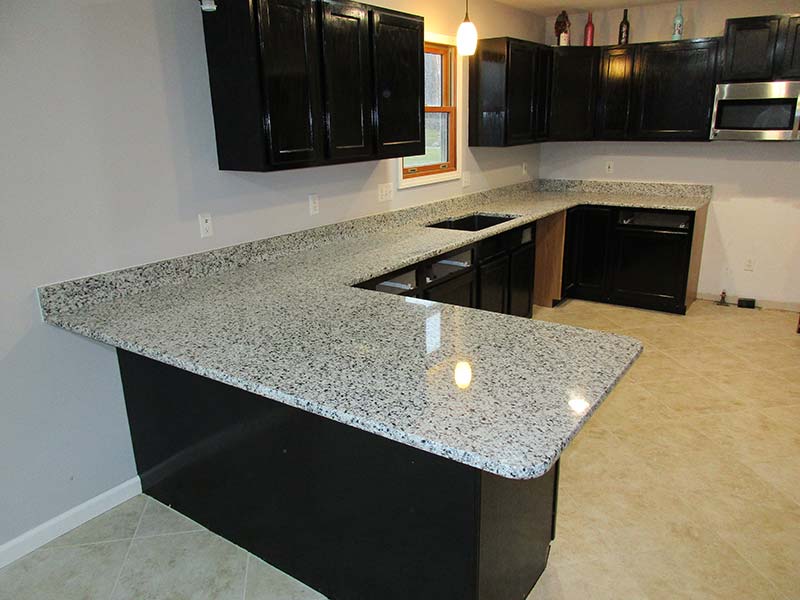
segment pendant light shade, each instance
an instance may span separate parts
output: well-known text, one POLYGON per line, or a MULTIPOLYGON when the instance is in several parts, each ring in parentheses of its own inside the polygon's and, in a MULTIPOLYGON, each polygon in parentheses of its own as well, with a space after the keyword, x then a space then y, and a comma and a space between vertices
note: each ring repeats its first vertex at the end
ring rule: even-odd
POLYGON ((470 21, 468 11, 468 0, 466 0, 466 6, 465 19, 459 26, 456 37, 458 54, 462 56, 471 56, 475 54, 478 38, 478 33, 474 24, 470 21))

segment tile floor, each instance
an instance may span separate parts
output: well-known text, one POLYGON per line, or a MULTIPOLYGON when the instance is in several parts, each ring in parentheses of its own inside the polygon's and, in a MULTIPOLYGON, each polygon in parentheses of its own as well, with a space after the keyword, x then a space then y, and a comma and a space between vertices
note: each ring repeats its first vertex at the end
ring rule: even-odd
MULTIPOLYGON (((647 350, 563 455, 557 531, 549 566, 528 600, 762 599, 800 600, 800 335, 796 335, 797 314, 774 311, 750 311, 696 302, 684 317, 570 300, 555 310, 536 307, 534 318, 632 335, 644 342, 647 350)), ((0 600, 56 599, 151 600, 319 600, 322 596, 151 498, 139 496, 76 529, 0 571, 0 600)))

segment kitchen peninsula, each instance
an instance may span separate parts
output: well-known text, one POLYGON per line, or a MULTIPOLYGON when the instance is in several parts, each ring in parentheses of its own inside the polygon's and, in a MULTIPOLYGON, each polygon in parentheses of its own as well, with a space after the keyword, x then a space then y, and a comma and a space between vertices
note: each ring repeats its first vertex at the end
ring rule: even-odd
POLYGON ((360 289, 355 284, 583 204, 696 212, 707 204, 711 190, 705 186, 533 182, 311 230, 40 288, 40 301, 46 322, 117 347, 137 466, 143 490, 332 598, 395 598, 524 599, 544 568, 555 528, 559 455, 642 351, 640 342, 626 337, 360 289), (438 220, 478 212, 514 216, 511 220, 475 233, 424 227, 438 220))

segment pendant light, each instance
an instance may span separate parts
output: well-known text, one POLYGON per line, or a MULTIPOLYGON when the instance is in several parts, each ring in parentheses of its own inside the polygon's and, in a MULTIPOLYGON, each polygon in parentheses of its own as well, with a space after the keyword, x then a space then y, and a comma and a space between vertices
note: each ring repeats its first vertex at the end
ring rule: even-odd
POLYGON ((477 30, 474 24, 470 21, 468 11, 468 0, 466 0, 466 6, 465 19, 460 25, 457 31, 457 51, 460 56, 471 56, 475 54, 478 38, 477 30))

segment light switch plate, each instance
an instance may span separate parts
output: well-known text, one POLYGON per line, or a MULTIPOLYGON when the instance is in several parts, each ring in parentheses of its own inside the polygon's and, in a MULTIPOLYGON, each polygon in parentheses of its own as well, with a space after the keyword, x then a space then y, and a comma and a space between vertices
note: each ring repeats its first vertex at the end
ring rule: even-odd
POLYGON ((200 230, 200 237, 205 238, 212 237, 214 233, 212 217, 210 213, 202 213, 198 215, 198 219, 200 230))
POLYGON ((462 173, 462 187, 465 188, 471 186, 471 172, 465 169, 462 173))
POLYGON ((607 160, 605 164, 605 170, 606 174, 613 174, 614 172, 614 161, 612 160, 607 160))
POLYGON ((385 183, 379 185, 378 192, 378 201, 381 203, 389 202, 393 199, 394 189, 392 183, 385 183))
POLYGON ((310 194, 308 197, 309 211, 309 215, 312 216, 319 214, 319 196, 316 194, 310 194))

